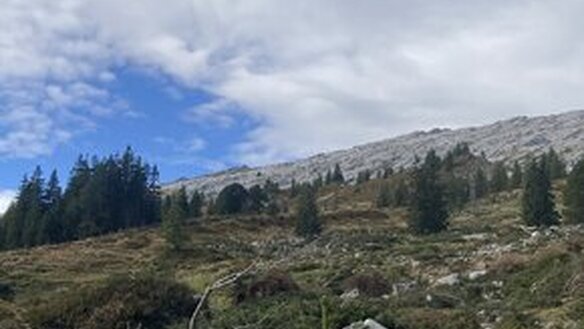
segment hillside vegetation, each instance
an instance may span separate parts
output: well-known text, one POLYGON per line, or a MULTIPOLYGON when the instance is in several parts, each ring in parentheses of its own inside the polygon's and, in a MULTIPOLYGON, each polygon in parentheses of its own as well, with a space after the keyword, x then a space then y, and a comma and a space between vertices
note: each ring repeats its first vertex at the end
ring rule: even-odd
MULTIPOLYGON (((318 238, 306 240, 296 237, 293 216, 288 211, 275 215, 214 215, 204 219, 188 220, 183 229, 186 242, 180 252, 170 252, 159 229, 155 227, 131 230, 75 242, 0 253, 0 328, 185 328, 198 296, 215 280, 227 274, 240 271, 255 261, 257 266, 236 284, 214 292, 198 323, 198 328, 342 328, 356 321, 373 318, 388 328, 580 328, 584 326, 584 287, 583 264, 584 230, 580 226, 562 225, 539 229, 525 227, 520 213, 521 193, 519 189, 496 193, 468 203, 451 213, 448 230, 429 235, 413 235, 407 227, 408 211, 404 207, 378 208, 374 201, 382 179, 373 179, 356 186, 329 185, 318 190, 317 203, 321 212, 322 232, 318 238)), ((564 183, 555 181, 555 190, 560 202, 564 183)))

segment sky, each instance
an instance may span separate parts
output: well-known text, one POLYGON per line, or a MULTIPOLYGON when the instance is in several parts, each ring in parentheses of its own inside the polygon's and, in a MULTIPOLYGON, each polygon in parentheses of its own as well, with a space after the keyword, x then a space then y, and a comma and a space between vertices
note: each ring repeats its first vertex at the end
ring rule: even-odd
POLYGON ((130 145, 146 159, 160 167, 163 182, 202 174, 242 164, 257 165, 285 161, 406 133, 414 130, 482 124, 519 115, 538 115, 584 108, 584 21, 579 17, 584 10, 584 2, 573 0, 545 1, 362 0, 124 0, 3 0, 0 15, 0 213, 11 200, 23 176, 39 164, 47 172, 57 168, 63 181, 78 154, 108 155, 130 145))

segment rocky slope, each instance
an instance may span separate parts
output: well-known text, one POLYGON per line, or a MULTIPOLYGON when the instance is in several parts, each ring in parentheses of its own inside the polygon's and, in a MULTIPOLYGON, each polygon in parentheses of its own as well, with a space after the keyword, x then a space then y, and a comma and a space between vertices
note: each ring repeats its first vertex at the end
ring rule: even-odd
POLYGON ((430 149, 435 149, 439 154, 443 154, 460 142, 467 142, 475 153, 483 152, 488 159, 494 161, 507 161, 522 160, 529 154, 537 154, 553 147, 571 164, 584 153, 584 111, 574 111, 556 115, 533 117, 519 117, 483 126, 458 129, 438 129, 422 132, 416 132, 398 137, 354 147, 350 149, 321 154, 297 161, 256 168, 243 167, 196 178, 174 182, 163 187, 164 191, 171 191, 186 185, 188 191, 198 190, 213 195, 230 183, 239 182, 248 187, 257 184, 262 184, 268 178, 286 187, 294 179, 299 182, 311 180, 339 163, 347 179, 354 179, 358 172, 367 169, 375 171, 390 166, 394 168, 406 167, 412 164, 416 155, 422 156, 430 149))

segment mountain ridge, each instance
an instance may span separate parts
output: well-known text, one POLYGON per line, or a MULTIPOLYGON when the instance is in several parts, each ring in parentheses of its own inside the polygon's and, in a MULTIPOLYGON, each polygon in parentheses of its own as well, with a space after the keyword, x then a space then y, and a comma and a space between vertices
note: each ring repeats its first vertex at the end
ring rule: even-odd
POLYGON ((570 165, 584 154, 584 110, 576 110, 556 114, 530 117, 520 116, 488 124, 454 129, 444 128, 435 128, 424 131, 417 131, 391 138, 354 146, 350 148, 317 154, 303 159, 257 167, 240 166, 223 171, 189 179, 176 181, 163 186, 163 191, 168 192, 184 187, 190 192, 197 190, 210 195, 214 195, 227 185, 237 182, 247 187, 263 183, 269 179, 283 186, 289 186, 293 180, 298 182, 309 181, 326 172, 338 163, 341 167, 346 179, 350 181, 354 180, 359 172, 366 170, 376 171, 391 167, 395 168, 412 166, 416 156, 422 156, 432 148, 442 155, 459 143, 467 142, 473 152, 483 153, 488 160, 509 162, 524 161, 527 156, 540 154, 553 147, 570 165))

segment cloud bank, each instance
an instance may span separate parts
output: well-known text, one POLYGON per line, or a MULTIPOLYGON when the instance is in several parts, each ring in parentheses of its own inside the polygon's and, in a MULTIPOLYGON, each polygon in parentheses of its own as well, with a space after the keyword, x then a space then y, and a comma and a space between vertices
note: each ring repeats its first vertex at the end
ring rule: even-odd
POLYGON ((584 23, 579 17, 584 4, 575 0, 564 0, 559 2, 483 0, 468 2, 455 1, 319 0, 278 1, 270 0, 167 0, 90 1, 86 0, 7 0, 0 15, 0 156, 34 156, 48 152, 59 144, 75 137, 73 126, 91 127, 93 117, 123 112, 123 106, 112 106, 120 101, 108 89, 108 82, 115 79, 115 67, 134 66, 169 77, 185 88, 201 89, 216 96, 216 103, 187 109, 181 114, 188 122, 208 122, 219 128, 238 125, 231 117, 235 110, 260 122, 233 150, 231 157, 241 162, 256 164, 288 159, 386 137, 422 128, 474 124, 519 114, 539 114, 581 108, 583 103, 584 41, 581 33, 584 23))
POLYGON ((13 201, 16 196, 16 192, 12 190, 0 190, 0 215, 4 214, 5 212, 13 201))

